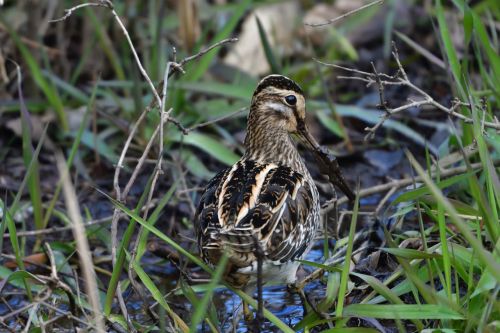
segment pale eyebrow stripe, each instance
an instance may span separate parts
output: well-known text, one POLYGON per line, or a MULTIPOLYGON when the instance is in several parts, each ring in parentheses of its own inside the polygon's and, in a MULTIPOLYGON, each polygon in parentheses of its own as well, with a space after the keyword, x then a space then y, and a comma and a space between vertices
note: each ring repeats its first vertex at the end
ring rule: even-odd
POLYGON ((263 104, 265 105, 264 106, 273 110, 276 111, 283 113, 287 113, 291 108, 281 103, 273 102, 267 102, 263 104))

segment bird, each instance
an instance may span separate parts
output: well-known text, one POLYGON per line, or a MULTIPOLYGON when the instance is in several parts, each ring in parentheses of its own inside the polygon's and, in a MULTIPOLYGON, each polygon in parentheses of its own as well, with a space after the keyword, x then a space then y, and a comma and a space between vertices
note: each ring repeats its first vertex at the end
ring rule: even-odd
POLYGON ((262 281, 266 284, 293 284, 296 280, 296 273, 302 259, 307 255, 313 245, 316 233, 320 226, 320 197, 313 179, 295 144, 295 137, 315 153, 322 167, 337 175, 336 184, 350 191, 348 186, 336 163, 332 165, 332 159, 311 135, 306 125, 306 110, 304 93, 298 84, 286 76, 274 74, 265 77, 259 82, 253 94, 247 122, 247 131, 244 143, 245 151, 242 157, 232 166, 221 171, 209 181, 201 196, 194 220, 197 241, 201 258, 214 268, 224 255, 228 258, 223 278, 233 287, 248 292, 255 290, 259 260, 262 281))

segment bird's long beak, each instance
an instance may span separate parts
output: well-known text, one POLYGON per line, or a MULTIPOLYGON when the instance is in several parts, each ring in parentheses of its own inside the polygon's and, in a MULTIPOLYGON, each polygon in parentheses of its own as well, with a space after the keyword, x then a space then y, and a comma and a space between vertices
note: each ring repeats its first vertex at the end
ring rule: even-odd
POLYGON ((298 124, 298 133, 304 144, 312 150, 319 165, 320 171, 328 176, 331 183, 336 186, 352 201, 355 199, 355 195, 348 185, 334 156, 325 148, 320 146, 313 136, 311 135, 304 122, 300 121, 298 124))

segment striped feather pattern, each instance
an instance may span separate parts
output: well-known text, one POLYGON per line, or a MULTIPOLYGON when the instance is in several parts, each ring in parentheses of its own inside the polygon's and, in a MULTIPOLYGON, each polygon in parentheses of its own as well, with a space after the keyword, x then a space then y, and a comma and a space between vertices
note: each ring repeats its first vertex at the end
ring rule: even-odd
POLYGON ((247 125, 247 134, 244 142, 246 150, 244 156, 233 166, 221 172, 209 182, 201 198, 195 218, 195 225, 201 256, 209 264, 216 265, 223 253, 228 255, 229 261, 224 278, 238 288, 251 287, 255 281, 257 265, 257 253, 263 253, 263 281, 267 282, 290 283, 294 281, 299 263, 294 259, 302 258, 312 246, 314 237, 319 225, 319 196, 315 185, 292 139, 291 134, 297 134, 314 149, 314 140, 307 136, 305 122, 305 99, 299 86, 290 79, 280 75, 269 75, 260 82, 253 95, 247 125))
POLYGON ((219 173, 208 185, 202 196, 195 219, 198 233, 197 237, 203 259, 210 264, 216 265, 224 250, 227 254, 234 269, 252 266, 256 259, 254 253, 258 243, 265 256, 264 260, 279 265, 299 258, 311 244, 317 228, 319 217, 319 207, 317 190, 306 177, 286 166, 273 164, 260 164, 251 160, 240 160, 236 165, 219 173))

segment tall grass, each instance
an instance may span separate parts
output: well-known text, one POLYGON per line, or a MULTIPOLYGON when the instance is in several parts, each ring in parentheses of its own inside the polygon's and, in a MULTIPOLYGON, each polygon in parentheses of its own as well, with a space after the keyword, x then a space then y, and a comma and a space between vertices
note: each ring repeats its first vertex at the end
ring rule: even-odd
MULTIPOLYGON (((354 328, 352 318, 369 318, 368 322, 377 323, 386 320, 400 331, 495 332, 499 328, 500 308, 498 297, 500 281, 500 184, 498 168, 500 137, 497 132, 483 128, 482 121, 494 121, 500 107, 500 58, 497 51, 499 44, 494 27, 500 19, 500 14, 493 1, 481 1, 471 4, 456 0, 451 4, 436 0, 429 12, 435 23, 452 94, 472 106, 459 109, 474 121, 471 125, 460 124, 461 130, 455 129, 446 151, 463 152, 464 160, 456 162, 468 166, 467 172, 444 180, 430 170, 435 166, 427 154, 427 172, 412 154, 406 155, 413 169, 423 180, 421 186, 398 195, 391 206, 401 223, 413 223, 412 233, 386 232, 387 245, 379 250, 397 260, 397 268, 384 280, 354 271, 351 261, 359 201, 355 204, 348 236, 339 241, 347 246, 345 261, 340 265, 329 266, 324 263, 308 263, 325 270, 325 294, 316 307, 319 313, 311 311, 294 328, 265 308, 264 315, 279 331, 374 332, 373 328, 354 328), (460 12, 465 54, 458 52, 447 15, 451 11, 460 12), (421 243, 418 249, 403 248, 404 241, 414 239, 421 243), (478 152, 467 158, 463 150, 474 142, 478 152), (353 302, 351 295, 360 290, 366 290, 358 304, 353 302), (481 170, 472 170, 470 164, 480 162, 481 170), (395 208, 406 202, 404 210, 395 208)), ((22 126, 22 152, 25 170, 21 184, 14 195, 1 200, 0 249, 12 251, 17 267, 16 273, 1 264, 0 277, 24 292, 31 302, 45 282, 28 271, 24 258, 37 249, 19 233, 29 228, 26 222, 18 223, 14 218, 23 202, 33 207, 34 229, 45 229, 56 217, 71 224, 71 220, 58 204, 61 188, 60 180, 48 196, 42 192, 40 181, 45 180, 39 169, 39 156, 46 137, 46 127, 34 150, 29 124, 30 113, 42 110, 53 113, 59 130, 53 139, 68 150, 67 164, 88 179, 84 163, 94 149, 109 166, 114 162, 130 124, 151 100, 128 52, 128 46, 105 12, 87 8, 77 17, 91 23, 92 29, 87 41, 97 49, 85 49, 69 77, 63 77, 45 67, 14 29, 7 30, 25 65, 23 69, 41 93, 43 101, 19 98, 20 104, 7 108, 19 112, 22 126), (95 83, 91 89, 79 83, 88 63, 96 59, 93 51, 103 55, 108 78, 95 83), (69 132, 68 110, 80 106, 88 107, 77 129, 69 132), (116 117, 96 117, 95 122, 99 133, 87 129, 89 119, 97 107, 101 110, 116 109, 116 117), (9 245, 2 240, 5 232, 9 233, 9 245)), ((223 285, 231 289, 222 279, 226 257, 214 270, 156 225, 169 203, 177 204, 176 192, 182 185, 182 179, 170 182, 166 193, 156 193, 159 199, 153 212, 145 218, 139 216, 152 185, 151 177, 132 208, 108 198, 128 219, 118 249, 118 258, 107 279, 97 281, 105 290, 101 306, 106 319, 127 328, 127 319, 114 314, 116 289, 119 282, 129 283, 124 276, 128 266, 133 269, 142 285, 165 312, 175 328, 183 332, 196 331, 204 321, 212 332, 217 332, 220 324, 212 300, 217 288, 223 285), (200 296, 182 280, 179 289, 193 309, 189 317, 178 314, 154 275, 140 265, 145 252, 148 236, 155 236, 194 265, 208 272, 211 278, 200 296), (132 257, 129 251, 140 225, 145 230, 138 238, 138 252, 132 257)), ((213 82, 207 73, 219 54, 215 50, 185 67, 186 74, 172 80, 168 101, 180 123, 188 127, 229 114, 249 102, 257 79, 239 75, 230 83, 213 82)), ((173 169, 179 159, 197 185, 214 174, 214 166, 232 165, 238 158, 241 148, 229 129, 219 124, 212 124, 202 130, 183 136, 175 126, 169 126, 165 133, 166 161, 173 169), (200 158, 200 151, 207 155, 211 165, 200 158)), ((149 74, 159 80, 171 49, 162 34, 177 28, 178 22, 175 13, 167 12, 164 19, 155 14, 165 11, 160 0, 144 4, 116 3, 116 10, 122 15, 129 15, 128 27, 135 35, 149 74), (148 7, 150 21, 136 20, 133 15, 143 7, 148 7)), ((210 7, 212 11, 226 13, 228 18, 219 26, 211 26, 202 34, 194 50, 234 35, 239 22, 249 9, 260 4, 246 0, 219 7, 210 7)), ((311 76, 313 66, 308 62, 289 66, 270 48, 269 37, 258 22, 259 38, 272 69, 300 79, 311 76)), ((157 113, 151 112, 133 143, 135 150, 141 151, 159 121, 157 113)), ((332 29, 332 36, 342 44, 343 52, 325 45, 325 53, 337 57, 349 54, 354 60, 358 55, 340 29, 332 29)), ((345 132, 330 112, 315 112, 316 119, 333 135, 343 136, 345 132)), ((341 106, 335 110, 339 115, 353 117, 369 122, 377 119, 372 113, 359 107, 341 106)), ((316 78, 304 82, 305 91, 316 99, 310 103, 311 109, 328 104, 321 100, 320 79, 316 78)), ((426 142, 424 136, 396 121, 387 121, 386 126, 420 143, 426 142)), ((76 250, 73 241, 53 242, 65 259, 59 267, 67 267, 76 250)), ((390 15, 384 28, 386 46, 393 28, 395 9, 391 7, 390 15)), ((241 291, 232 290, 256 309, 256 301, 241 291)), ((349 19, 344 28, 362 24, 365 17, 349 19)), ((84 299, 77 302, 82 309, 89 309, 84 299)), ((179 48, 177 58, 188 55, 179 48)), ((244 123, 237 119, 230 126, 239 126, 244 123)), ((86 237, 97 242, 92 231, 86 237)), ((373 15, 378 9, 374 7, 369 14, 373 15)))

